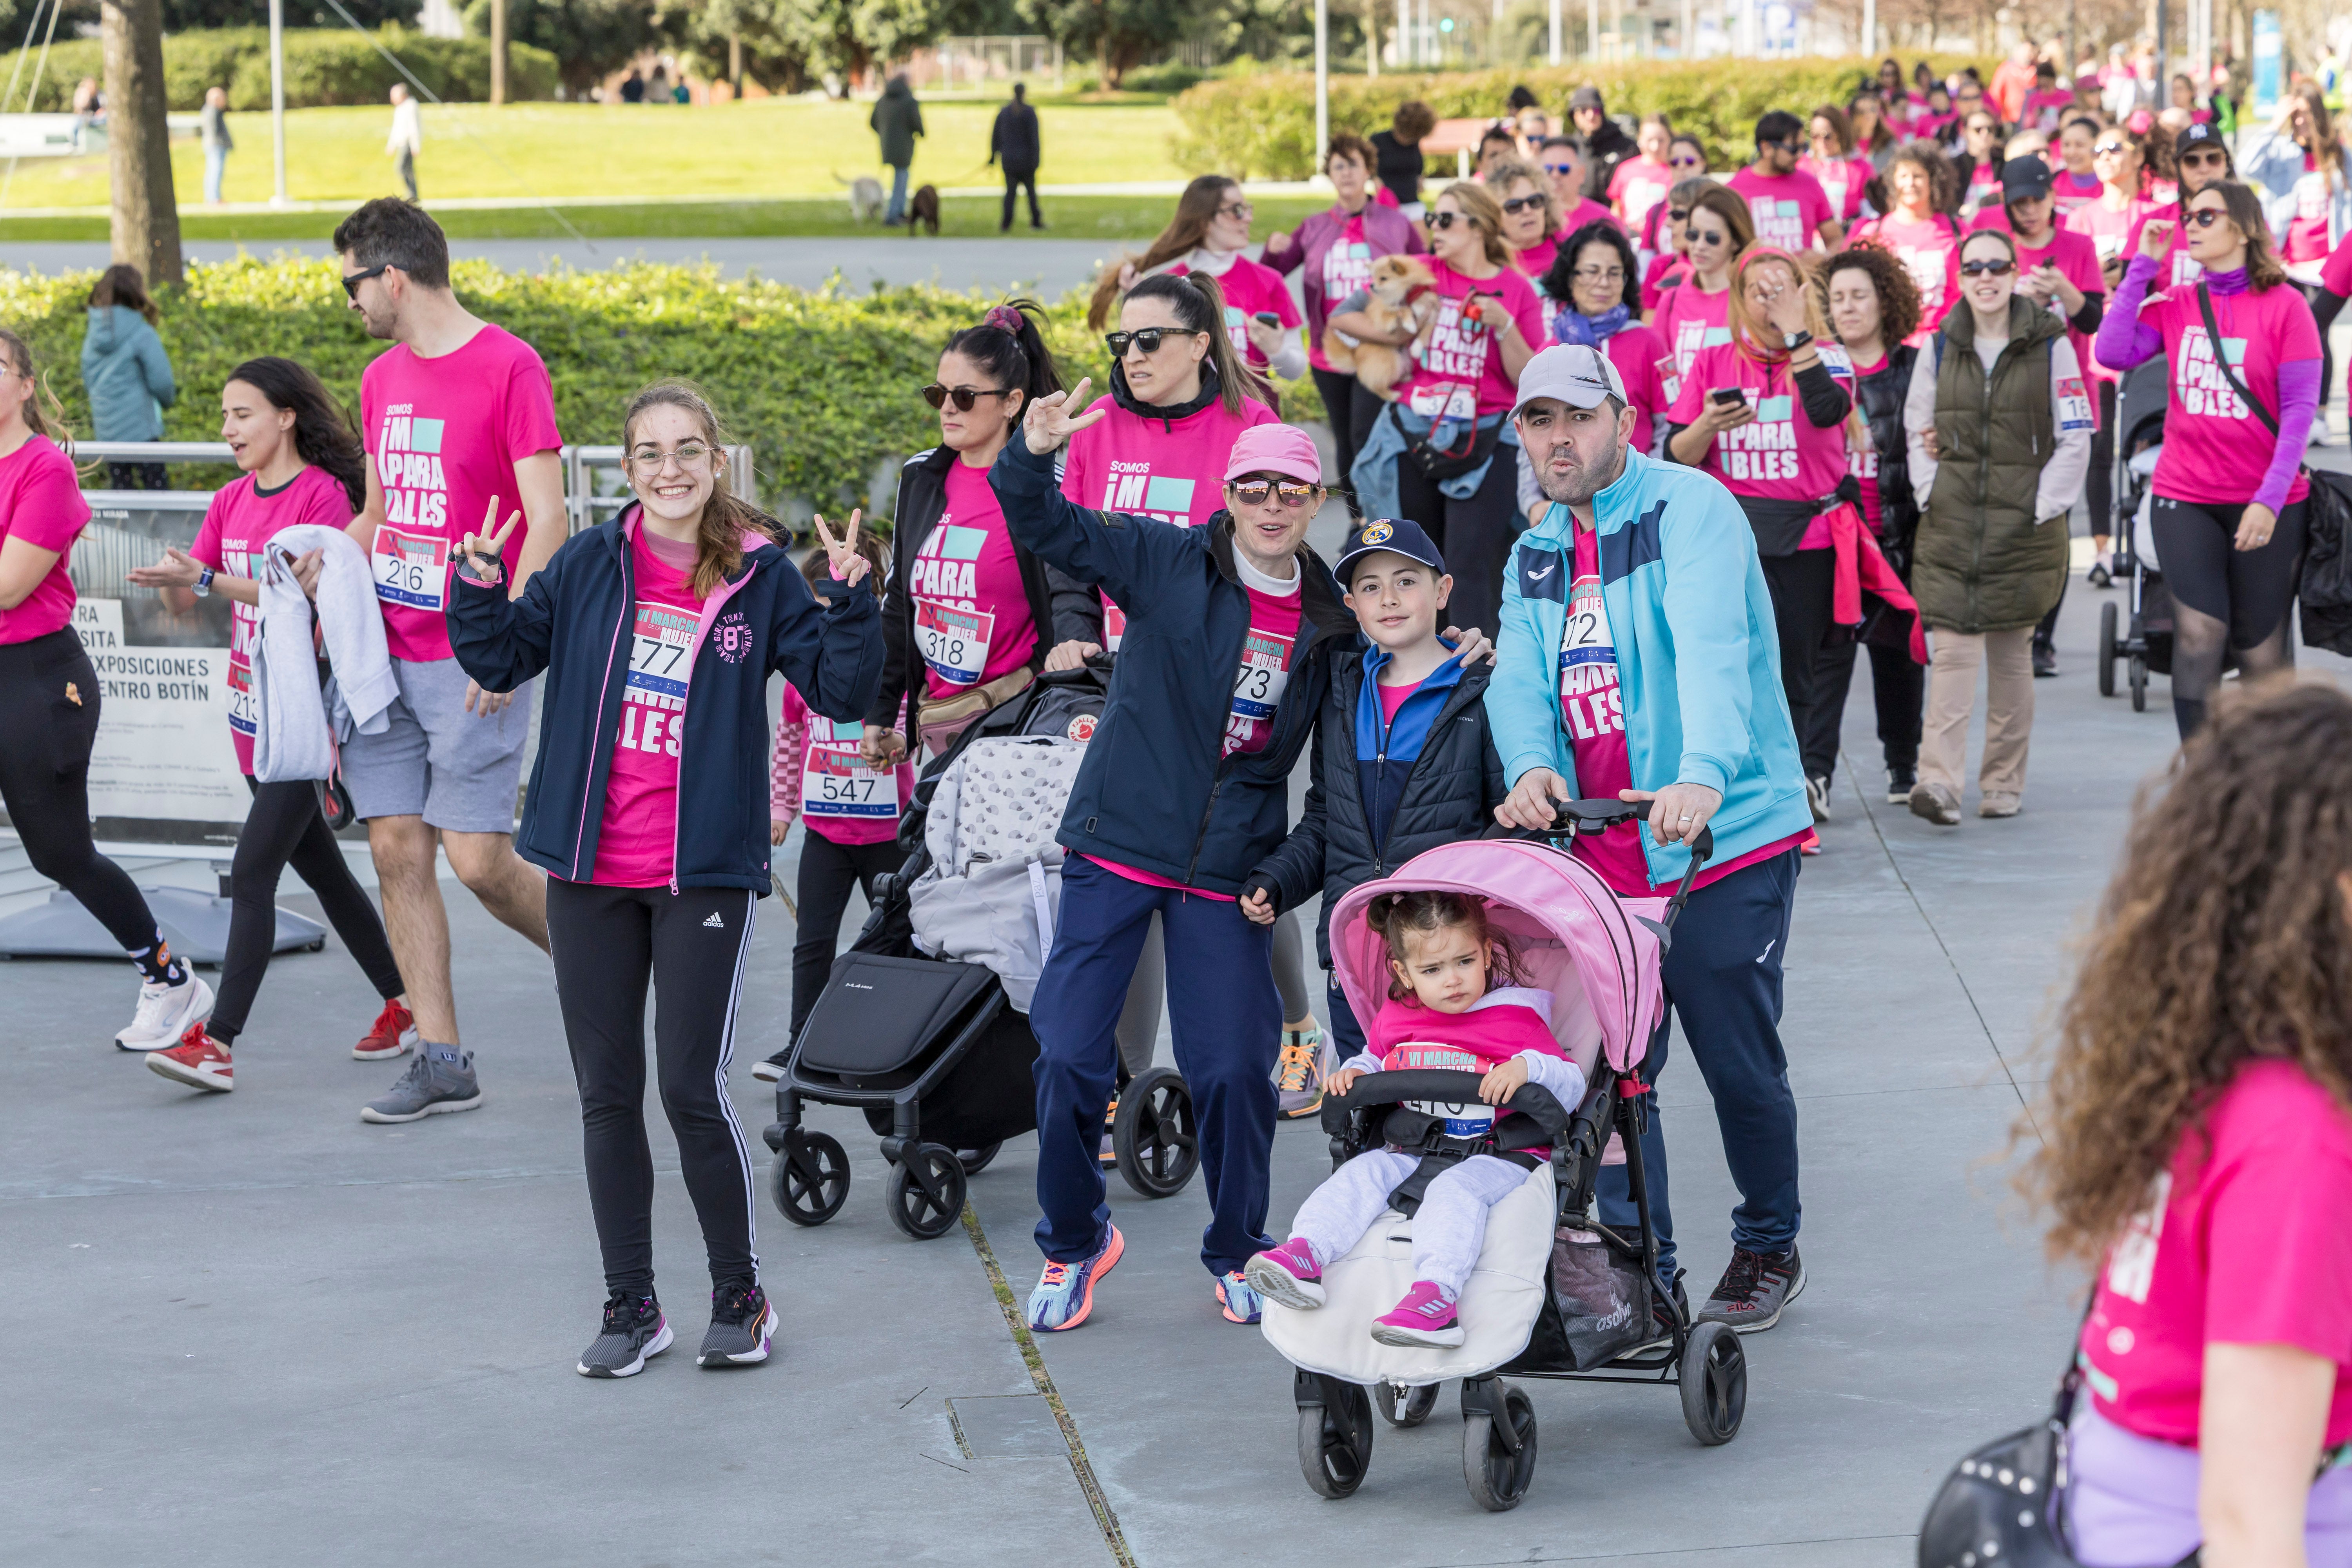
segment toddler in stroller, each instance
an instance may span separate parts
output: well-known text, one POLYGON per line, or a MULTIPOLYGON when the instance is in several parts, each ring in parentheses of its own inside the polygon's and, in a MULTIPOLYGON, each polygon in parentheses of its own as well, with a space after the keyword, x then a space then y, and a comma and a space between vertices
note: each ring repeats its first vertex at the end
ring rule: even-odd
POLYGON ((1410 1104, 1427 1121, 1427 1151, 1389 1143, 1348 1160, 1301 1207, 1289 1240, 1252 1258, 1246 1275, 1260 1292, 1295 1309, 1323 1305, 1322 1268, 1350 1251, 1401 1193, 1420 1199, 1412 1244, 1414 1281, 1402 1300, 1371 1324, 1371 1338, 1387 1345, 1452 1347, 1465 1342, 1455 1307, 1483 1244, 1489 1209, 1525 1183, 1541 1161, 1510 1145, 1508 1112, 1498 1121, 1496 1109, 1530 1080, 1567 1107, 1582 1100, 1584 1076, 1563 1054, 1550 1026, 1551 994, 1519 984, 1509 939, 1488 924, 1482 902, 1452 891, 1387 893, 1372 900, 1366 916, 1386 942, 1391 979, 1386 1002, 1370 1025, 1367 1051, 1339 1068, 1327 1089, 1340 1098, 1364 1072, 1418 1068, 1480 1071, 1477 1102, 1410 1104))

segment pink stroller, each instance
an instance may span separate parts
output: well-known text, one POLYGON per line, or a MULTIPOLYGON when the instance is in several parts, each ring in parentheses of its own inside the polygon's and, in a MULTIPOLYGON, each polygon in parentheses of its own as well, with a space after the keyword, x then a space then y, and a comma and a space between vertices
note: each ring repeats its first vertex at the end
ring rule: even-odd
POLYGON ((1497 1151, 1549 1154, 1491 1214, 1483 1247, 1459 1304, 1467 1341, 1458 1348, 1392 1347, 1370 1340, 1368 1325, 1411 1285, 1411 1218, 1429 1175, 1469 1152, 1444 1135, 1444 1121, 1415 1108, 1475 1100, 1476 1073, 1417 1070, 1367 1074, 1322 1107, 1335 1166, 1381 1143, 1424 1152, 1422 1167, 1392 1194, 1390 1212, 1324 1274, 1327 1305, 1307 1312, 1267 1301, 1262 1323, 1268 1342, 1294 1364, 1299 1458, 1308 1486, 1325 1498, 1348 1497, 1362 1483, 1373 1443, 1372 1406, 1395 1427, 1417 1426, 1431 1415, 1443 1379, 1461 1378, 1465 1476, 1475 1500, 1495 1511, 1517 1506, 1533 1478, 1538 1433, 1530 1399, 1504 1375, 1678 1385, 1687 1426, 1703 1446, 1729 1442, 1744 1417, 1746 1371, 1739 1338, 1723 1323, 1694 1324, 1678 1280, 1669 1300, 1656 1288, 1657 1242, 1646 1209, 1638 1068, 1664 1003, 1659 971, 1672 927, 1712 840, 1702 832, 1690 870, 1672 899, 1621 900, 1560 842, 1634 818, 1643 808, 1598 799, 1569 803, 1549 835, 1465 841, 1424 852, 1387 879, 1357 886, 1336 905, 1330 923, 1335 970, 1358 1016, 1370 1018, 1387 994, 1386 946, 1366 922, 1365 907, 1381 892, 1439 889, 1485 899, 1490 922, 1510 936, 1525 982, 1553 995, 1552 1030, 1588 1079, 1582 1103, 1565 1107, 1534 1083, 1515 1093, 1486 1140, 1497 1151), (1641 1223, 1631 1236, 1592 1218, 1595 1183, 1602 1164, 1623 1163, 1641 1223))

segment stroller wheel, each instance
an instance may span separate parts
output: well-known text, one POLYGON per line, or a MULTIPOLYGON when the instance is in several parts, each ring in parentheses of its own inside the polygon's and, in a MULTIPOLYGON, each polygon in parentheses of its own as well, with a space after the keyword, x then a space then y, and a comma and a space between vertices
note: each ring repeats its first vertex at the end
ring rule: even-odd
POLYGON ((822 1225, 836 1215, 845 1201, 850 1183, 848 1162, 843 1146, 830 1135, 796 1129, 785 1132, 783 1145, 771 1165, 771 1192, 773 1202, 786 1218, 805 1227, 822 1225))
POLYGON ((1537 1454, 1537 1424, 1529 1397, 1521 1387, 1506 1385, 1502 1389, 1502 1408, 1520 1446, 1515 1454, 1496 1426, 1496 1418, 1490 1408, 1465 1409, 1464 1459, 1465 1479, 1474 1500, 1488 1511, 1507 1511, 1518 1506, 1533 1479, 1537 1454))
POLYGON ((1181 1075, 1167 1067, 1154 1067, 1135 1077, 1121 1093, 1113 1130, 1113 1147, 1120 1174, 1136 1193, 1153 1199, 1171 1196, 1186 1187, 1198 1164, 1199 1155, 1192 1102, 1181 1075))
POLYGON ((974 1149, 959 1151, 958 1158, 967 1177, 977 1175, 992 1163, 1001 1150, 1002 1142, 989 1143, 974 1149))
POLYGON ((907 1235, 919 1239, 933 1239, 944 1235, 957 1224, 965 1201, 966 1183, 964 1169, 954 1152, 936 1144, 917 1144, 904 1162, 892 1167, 886 1191, 886 1205, 891 1221, 907 1235))
POLYGON ((2132 707, 2135 712, 2146 711, 2148 671, 2147 659, 2143 656, 2135 655, 2130 658, 2127 676, 2132 707))
POLYGON ((1746 1381, 1744 1349, 1737 1333, 1725 1323, 1711 1321, 1699 1323, 1688 1339, 1677 1373, 1686 1426, 1702 1446, 1719 1446, 1736 1436, 1744 1416, 1746 1381))
POLYGON ((1433 1384, 1415 1386, 1395 1384, 1383 1381, 1374 1389, 1374 1400, 1381 1415, 1391 1426, 1410 1429, 1425 1422, 1433 1411, 1441 1385, 1433 1384))
POLYGON ((1307 1486, 1320 1497, 1336 1500, 1349 1496, 1360 1487, 1369 1467, 1375 1430, 1370 1418, 1370 1399, 1362 1386, 1301 1373, 1298 1381, 1318 1385, 1325 1403, 1298 1406, 1297 1448, 1300 1466, 1307 1486))
POLYGON ((2116 693, 2115 667, 2117 657, 2118 610, 2116 604, 2111 601, 2101 605, 2097 647, 2097 688, 2102 698, 2112 698, 2116 693))

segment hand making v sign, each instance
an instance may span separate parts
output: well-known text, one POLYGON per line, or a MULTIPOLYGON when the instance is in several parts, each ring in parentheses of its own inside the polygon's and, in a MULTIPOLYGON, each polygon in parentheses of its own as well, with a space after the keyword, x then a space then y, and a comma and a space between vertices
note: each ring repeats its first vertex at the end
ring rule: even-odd
POLYGON ((856 542, 862 524, 862 510, 854 510, 840 537, 836 539, 821 513, 813 517, 813 524, 819 541, 825 550, 832 576, 845 584, 854 586, 870 574, 870 563, 857 551, 856 542))
MULTIPOLYGON (((504 524, 493 533, 467 532, 459 547, 460 561, 467 574, 478 582, 492 587, 504 581, 503 551, 522 518, 520 510, 509 512, 504 524)), ((485 718, 504 710, 512 701, 512 693, 491 693, 469 679, 463 710, 485 718)), ((487 531, 495 521, 501 498, 493 494, 488 501, 481 526, 487 531)))
POLYGON ((1084 378, 1068 393, 1055 393, 1031 402, 1023 418, 1024 433, 1031 453, 1041 456, 1053 452, 1066 443, 1072 435, 1101 420, 1108 410, 1071 413, 1087 407, 1091 378, 1084 378))

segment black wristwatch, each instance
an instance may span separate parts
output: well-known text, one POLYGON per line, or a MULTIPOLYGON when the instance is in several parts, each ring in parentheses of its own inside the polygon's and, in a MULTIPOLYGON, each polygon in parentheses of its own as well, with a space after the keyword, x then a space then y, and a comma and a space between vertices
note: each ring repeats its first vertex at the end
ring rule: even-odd
POLYGON ((1809 330, 1801 329, 1793 333, 1784 334, 1784 345, 1787 352, 1791 355, 1815 341, 1809 330))

